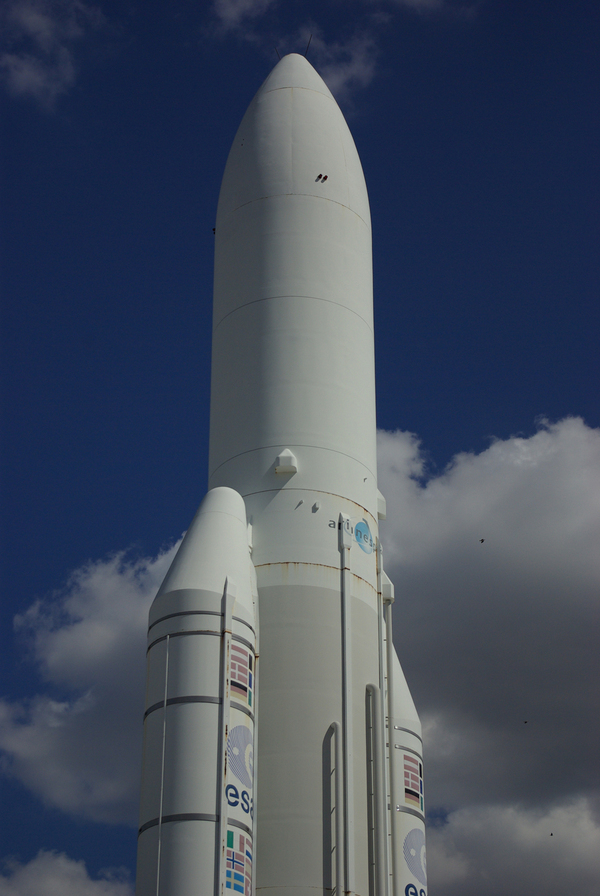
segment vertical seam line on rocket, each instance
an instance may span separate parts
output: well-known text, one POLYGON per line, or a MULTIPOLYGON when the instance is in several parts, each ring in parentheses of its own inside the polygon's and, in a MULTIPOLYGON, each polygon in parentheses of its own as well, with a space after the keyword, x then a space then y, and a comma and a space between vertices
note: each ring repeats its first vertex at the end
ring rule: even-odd
MULTIPOLYGON (((290 186, 294 186, 294 131, 293 127, 294 121, 294 88, 290 88, 290 131, 289 135, 290 157, 290 162, 291 182, 290 186)), ((292 194, 284 194, 288 196, 292 194)), ((237 208, 233 211, 237 211, 237 208)))

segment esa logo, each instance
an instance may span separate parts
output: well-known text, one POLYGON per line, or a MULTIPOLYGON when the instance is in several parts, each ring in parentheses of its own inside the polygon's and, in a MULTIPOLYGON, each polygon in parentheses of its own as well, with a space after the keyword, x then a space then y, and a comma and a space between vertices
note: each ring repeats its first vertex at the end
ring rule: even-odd
MULTIPOLYGON (((419 828, 414 828, 407 833, 404 843, 403 850, 406 863, 411 873, 424 887, 427 881, 425 866, 425 836, 423 830, 419 828)), ((414 884, 410 883, 405 887, 405 896, 427 896, 425 888, 418 890, 414 884)))
MULTIPOLYGON (((240 781, 244 788, 252 790, 254 770, 253 765, 253 735, 249 728, 244 725, 237 725, 230 730, 227 741, 227 752, 229 771, 240 781)), ((253 819, 253 801, 248 791, 237 787, 233 784, 228 784, 224 791, 229 807, 240 807, 244 813, 249 814, 253 819)))
POLYGON ((250 815, 253 819, 253 801, 246 790, 242 790, 241 795, 235 785, 229 784, 226 788, 225 792, 227 800, 229 806, 234 807, 240 806, 243 812, 250 815))

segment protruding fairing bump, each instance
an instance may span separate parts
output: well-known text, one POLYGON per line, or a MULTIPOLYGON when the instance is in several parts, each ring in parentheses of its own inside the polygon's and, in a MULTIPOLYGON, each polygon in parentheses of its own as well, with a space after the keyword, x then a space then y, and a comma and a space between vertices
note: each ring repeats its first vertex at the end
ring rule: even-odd
POLYGON ((296 456, 288 449, 286 449, 276 458, 275 471, 278 474, 292 474, 298 472, 298 464, 296 456))

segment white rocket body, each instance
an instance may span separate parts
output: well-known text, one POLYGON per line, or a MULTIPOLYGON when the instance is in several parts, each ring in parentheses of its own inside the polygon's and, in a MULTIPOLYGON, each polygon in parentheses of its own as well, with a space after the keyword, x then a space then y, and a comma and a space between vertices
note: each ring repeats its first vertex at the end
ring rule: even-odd
POLYGON ((303 56, 291 55, 281 60, 253 99, 234 140, 221 186, 216 226, 209 490, 152 608, 137 896, 183 896, 270 891, 270 896, 314 896, 314 891, 380 896, 426 896, 420 724, 390 639, 393 589, 382 568, 378 524, 386 505, 377 489, 370 212, 362 168, 348 126, 327 87, 303 56), (243 700, 232 652, 244 662, 248 700, 243 700))

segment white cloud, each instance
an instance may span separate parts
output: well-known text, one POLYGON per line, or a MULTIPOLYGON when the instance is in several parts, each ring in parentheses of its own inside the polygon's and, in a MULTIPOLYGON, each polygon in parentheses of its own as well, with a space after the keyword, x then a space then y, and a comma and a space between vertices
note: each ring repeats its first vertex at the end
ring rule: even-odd
POLYGON ((428 830, 428 856, 429 884, 432 892, 443 892, 445 896, 463 896, 467 894, 520 894, 542 893, 546 896, 562 896, 566 893, 576 893, 580 896, 598 896, 598 856, 600 849, 600 828, 595 821, 585 800, 579 799, 555 807, 545 812, 515 806, 466 808, 451 814, 446 825, 428 830))
POLYGON ((21 864, 15 861, 6 862, 6 874, 0 874, 0 896, 132 896, 132 888, 128 881, 126 873, 119 870, 101 872, 98 880, 93 880, 88 876, 84 861, 75 861, 61 853, 40 851, 36 857, 27 864, 21 864))
POLYGON ((273 6, 276 0, 214 0, 213 9, 217 19, 222 27, 227 30, 236 29, 243 25, 247 20, 258 17, 266 12, 268 8, 273 6))
POLYGON ((327 84, 335 98, 344 101, 353 88, 367 86, 374 77, 377 54, 375 41, 369 31, 358 32, 346 40, 328 43, 323 37, 320 29, 315 25, 308 25, 300 29, 299 44, 305 47, 310 43, 308 57, 327 84))
POLYGON ((354 32, 350 37, 327 41, 319 24, 310 21, 286 34, 281 32, 277 17, 273 15, 277 0, 214 0, 212 10, 219 35, 235 33, 237 37, 267 49, 271 57, 275 47, 282 56, 290 52, 304 53, 309 46, 308 57, 328 85, 337 100, 346 101, 354 89, 367 86, 374 78, 378 54, 377 35, 381 27, 385 27, 393 14, 388 6, 405 6, 417 12, 437 12, 463 15, 471 13, 482 0, 392 0, 387 4, 364 0, 362 22, 354 18, 354 32))
POLYGON ((535 876, 529 873, 552 848, 556 880, 549 890, 540 872, 540 892, 600 892, 600 871, 597 866, 598 829, 591 822, 591 809, 600 792, 597 743, 600 726, 598 624, 600 617, 600 430, 591 429, 579 418, 569 418, 555 424, 542 423, 534 436, 497 440, 482 454, 461 453, 441 475, 430 475, 416 436, 406 433, 379 433, 380 487, 388 501, 388 521, 382 526, 387 572, 396 584, 395 638, 424 726, 428 807, 437 816, 448 816, 449 824, 431 835, 433 877, 446 894, 527 893, 535 876), (588 825, 581 833, 582 850, 570 885, 568 862, 555 856, 571 842, 564 838, 547 846, 531 844, 524 831, 542 831, 546 820, 565 829, 574 817, 588 825), (511 856, 511 878, 500 875, 500 855, 511 856))
POLYGON ((84 566, 71 576, 64 592, 33 604, 24 615, 16 618, 16 627, 26 637, 43 679, 60 697, 41 695, 18 703, 0 702, 0 748, 4 753, 4 768, 50 806, 99 821, 136 823, 139 788, 144 680, 145 639, 149 606, 174 554, 175 546, 156 557, 128 560, 124 553, 84 566))
POLYGON ((9 0, 0 12, 0 38, 3 46, 0 55, 0 73, 7 89, 14 96, 34 98, 43 108, 51 109, 59 96, 67 91, 76 80, 76 69, 73 52, 74 43, 83 38, 87 30, 99 26, 104 20, 99 8, 83 0, 9 0))
POLYGON ((316 23, 309 23, 298 28, 291 29, 287 35, 281 32, 276 18, 270 15, 276 4, 276 0, 214 0, 212 10, 218 25, 217 33, 222 36, 227 33, 234 33, 243 40, 268 49, 269 56, 273 58, 275 47, 281 56, 293 52, 304 53, 310 43, 308 57, 330 88, 336 99, 345 99, 353 88, 366 86, 374 78, 376 55, 376 43, 370 28, 356 28, 354 34, 346 39, 339 39, 333 42, 326 41, 320 28, 316 23), (256 22, 261 17, 261 23, 256 22))

